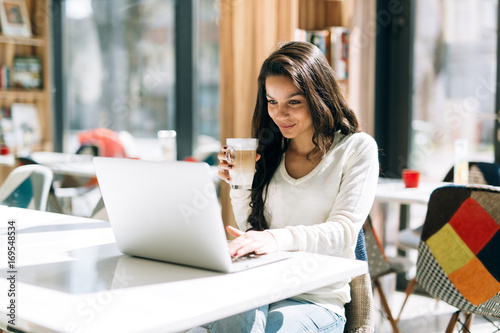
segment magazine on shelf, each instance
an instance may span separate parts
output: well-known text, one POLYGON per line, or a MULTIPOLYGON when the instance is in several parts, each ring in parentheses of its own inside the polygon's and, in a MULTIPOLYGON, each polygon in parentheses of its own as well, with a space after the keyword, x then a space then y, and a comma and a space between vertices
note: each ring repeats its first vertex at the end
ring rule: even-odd
POLYGON ((38 111, 36 105, 28 103, 13 103, 11 107, 12 129, 16 146, 21 147, 28 147, 41 142, 41 132, 38 111))
POLYGON ((0 0, 0 25, 3 35, 8 36, 13 36, 30 37, 32 36, 30 20, 29 17, 26 4, 24 0, 0 0))
POLYGON ((42 66, 40 57, 36 56, 16 56, 14 59, 12 69, 12 86, 17 88, 30 89, 42 89, 42 66))

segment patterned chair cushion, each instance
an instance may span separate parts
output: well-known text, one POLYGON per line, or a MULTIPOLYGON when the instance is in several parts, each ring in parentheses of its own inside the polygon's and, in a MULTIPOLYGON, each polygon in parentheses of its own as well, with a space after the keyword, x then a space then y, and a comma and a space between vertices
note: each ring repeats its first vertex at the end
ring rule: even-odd
POLYGON ((369 218, 363 227, 365 238, 367 255, 368 255, 369 272, 372 279, 378 278, 391 273, 401 273, 406 272, 415 265, 411 260, 405 257, 390 257, 386 256, 381 242, 369 218))
POLYGON ((417 282, 432 295, 462 310, 479 314, 500 317, 500 267, 498 257, 500 250, 500 189, 491 187, 467 186, 457 186, 453 185, 437 189, 431 196, 419 246, 419 254, 417 262, 417 282))

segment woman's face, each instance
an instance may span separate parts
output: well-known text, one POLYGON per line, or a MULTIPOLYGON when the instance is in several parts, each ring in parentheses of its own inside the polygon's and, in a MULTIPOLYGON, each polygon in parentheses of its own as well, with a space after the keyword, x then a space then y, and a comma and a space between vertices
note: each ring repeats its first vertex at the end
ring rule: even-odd
POLYGON ((278 127, 285 138, 292 139, 304 139, 310 142, 314 131, 312 120, 307 101, 302 92, 297 89, 293 83, 292 79, 286 76, 269 76, 266 80, 266 95, 268 103, 268 113, 278 127))

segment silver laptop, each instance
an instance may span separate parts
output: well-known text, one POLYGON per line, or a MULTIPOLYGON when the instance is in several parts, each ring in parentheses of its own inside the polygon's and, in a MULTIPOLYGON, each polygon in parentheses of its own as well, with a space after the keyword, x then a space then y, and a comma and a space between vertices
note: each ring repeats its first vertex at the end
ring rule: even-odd
POLYGON ((95 157, 93 161, 102 196, 118 248, 124 254, 224 272, 233 272, 265 264, 290 257, 291 253, 281 252, 234 261, 229 254, 228 246, 213 177, 210 168, 207 163, 183 162, 159 162, 117 158, 95 157))

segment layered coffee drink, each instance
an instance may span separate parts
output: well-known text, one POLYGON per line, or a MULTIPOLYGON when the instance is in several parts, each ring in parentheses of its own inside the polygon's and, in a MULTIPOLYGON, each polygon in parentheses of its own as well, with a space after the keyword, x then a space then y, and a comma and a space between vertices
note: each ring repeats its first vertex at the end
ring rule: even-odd
POLYGON ((231 187, 237 189, 251 189, 255 171, 257 139, 227 139, 226 144, 228 145, 227 156, 228 162, 234 165, 234 168, 230 170, 231 183, 231 187))

